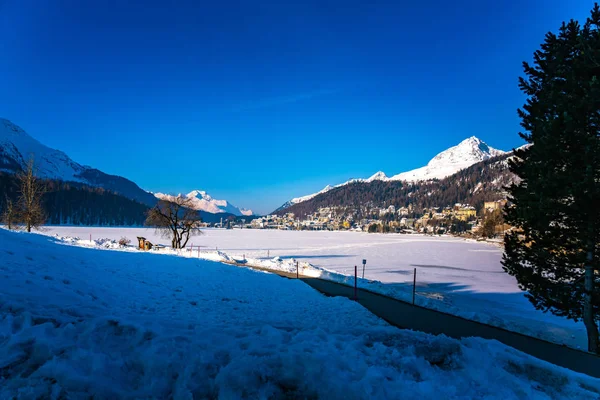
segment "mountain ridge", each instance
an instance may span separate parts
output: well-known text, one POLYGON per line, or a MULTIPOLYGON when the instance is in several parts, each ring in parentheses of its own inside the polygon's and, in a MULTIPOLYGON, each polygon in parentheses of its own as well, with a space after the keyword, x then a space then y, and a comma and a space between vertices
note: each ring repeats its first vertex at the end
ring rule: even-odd
MULTIPOLYGON (((158 199, 154 194, 141 188, 134 182, 122 176, 108 174, 90 166, 80 164, 76 162, 63 152, 46 146, 30 135, 23 129, 8 119, 0 118, 0 172, 15 173, 24 168, 30 156, 33 155, 37 175, 41 178, 75 183, 108 190, 127 198, 152 207, 157 203, 158 199)), ((253 211, 233 206, 225 200, 215 200, 216 204, 213 212, 201 208, 197 210, 214 214, 253 215, 253 211)))
POLYGON ((24 168, 30 156, 34 156, 34 165, 36 169, 36 174, 41 178, 80 183, 109 190, 149 206, 156 204, 156 199, 149 193, 141 188, 134 182, 126 178, 116 175, 111 175, 89 166, 80 164, 74 161, 62 151, 50 148, 31 136, 19 126, 4 118, 0 118, 0 171, 14 173, 24 168))
POLYGON ((292 213, 298 218, 313 214, 322 208, 331 208, 340 213, 354 214, 356 218, 373 217, 369 210, 384 209, 392 205, 398 208, 411 206, 417 215, 425 208, 432 207, 436 208, 453 206, 458 203, 463 204, 469 204, 480 209, 485 201, 493 201, 506 198, 507 195, 504 188, 518 179, 508 170, 508 160, 515 155, 509 152, 474 164, 446 178, 425 181, 409 182, 397 180, 374 180, 370 182, 354 182, 350 184, 339 186, 327 192, 318 195, 307 201, 301 202, 276 212, 279 216, 288 213, 292 213))
POLYGON ((320 191, 315 193, 291 199, 275 210, 274 212, 278 212, 299 203, 310 200, 319 195, 327 192, 333 189, 355 183, 368 183, 376 181, 392 181, 417 182, 438 179, 443 179, 471 166, 479 162, 510 153, 491 147, 473 135, 457 144, 439 153, 430 160, 425 166, 401 173, 388 177, 383 171, 379 171, 368 178, 356 178, 350 179, 343 183, 334 186, 328 185, 320 191))
MULTIPOLYGON (((203 211, 215 214, 220 213, 228 213, 237 216, 251 216, 255 214, 252 211, 244 208, 239 208, 233 205, 226 200, 221 200, 215 199, 206 192, 201 190, 194 190, 183 196, 191 200, 194 210, 203 211)), ((161 193, 154 193, 155 197, 159 199, 169 201, 183 194, 172 195, 161 193)))

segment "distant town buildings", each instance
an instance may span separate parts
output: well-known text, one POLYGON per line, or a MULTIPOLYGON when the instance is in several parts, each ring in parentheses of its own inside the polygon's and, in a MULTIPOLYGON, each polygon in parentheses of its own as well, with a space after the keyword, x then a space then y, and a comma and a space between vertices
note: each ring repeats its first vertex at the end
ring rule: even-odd
POLYGON ((496 210, 501 209, 507 204, 507 200, 502 199, 504 200, 500 200, 488 202, 484 202, 484 209, 487 211, 492 211, 496 210))
POLYGON ((237 228, 260 229, 309 230, 346 230, 372 232, 388 232, 411 233, 415 232, 436 234, 447 233, 467 233, 478 229, 486 212, 501 209, 506 204, 506 200, 484 202, 481 213, 476 208, 468 204, 458 204, 446 207, 430 207, 418 210, 411 204, 407 206, 397 207, 393 205, 388 205, 381 207, 361 206, 359 210, 351 207, 322 207, 310 215, 299 216, 289 213, 281 215, 269 215, 256 218, 246 224, 238 224, 237 228))

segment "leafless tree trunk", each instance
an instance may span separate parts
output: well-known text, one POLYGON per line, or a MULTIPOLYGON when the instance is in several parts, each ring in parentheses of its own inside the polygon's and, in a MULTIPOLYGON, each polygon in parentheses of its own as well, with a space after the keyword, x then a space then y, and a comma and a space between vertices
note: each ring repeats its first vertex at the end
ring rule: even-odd
POLYGON ((41 198, 46 190, 44 185, 36 176, 34 166, 34 160, 32 156, 27 163, 25 169, 17 174, 17 178, 19 183, 19 193, 18 206, 20 218, 25 225, 27 232, 31 232, 31 229, 38 227, 44 223, 45 218, 41 202, 41 198))
POLYGON ((177 249, 185 248, 190 237, 197 234, 201 234, 199 227, 201 220, 199 213, 191 208, 192 206, 191 200, 183 196, 179 196, 170 201, 160 200, 157 205, 148 211, 145 225, 154 227, 166 238, 171 238, 171 244, 172 248, 177 249))
POLYGON ((17 220, 16 209, 11 199, 6 198, 5 203, 5 208, 2 215, 2 222, 6 225, 9 230, 14 228, 17 220))

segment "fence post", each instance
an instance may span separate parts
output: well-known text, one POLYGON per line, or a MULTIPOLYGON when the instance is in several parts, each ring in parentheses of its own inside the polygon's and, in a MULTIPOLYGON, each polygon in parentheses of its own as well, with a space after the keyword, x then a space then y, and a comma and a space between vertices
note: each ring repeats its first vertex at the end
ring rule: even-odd
POLYGON ((300 262, 296 261, 297 279, 299 279, 299 263, 300 262))
POLYGON ((414 268, 413 286, 412 301, 413 306, 415 304, 415 300, 416 284, 416 268, 414 268))
POLYGON ((355 264, 355 270, 354 289, 354 300, 357 301, 357 267, 355 264))

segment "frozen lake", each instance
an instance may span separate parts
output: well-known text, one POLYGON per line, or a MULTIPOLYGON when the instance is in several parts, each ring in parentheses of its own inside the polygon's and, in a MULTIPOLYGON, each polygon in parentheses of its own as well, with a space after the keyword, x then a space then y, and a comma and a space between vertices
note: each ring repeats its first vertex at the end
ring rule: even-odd
MULTIPOLYGON (((191 238, 189 244, 208 250, 219 250, 233 256, 259 258, 275 257, 292 258, 348 275, 353 275, 355 265, 359 266, 359 275, 362 275, 362 260, 367 259, 365 278, 407 290, 412 287, 413 271, 417 269, 417 290, 420 296, 427 296, 440 302, 439 308, 449 312, 576 347, 585 347, 586 339, 584 325, 535 310, 520 290, 515 279, 503 271, 501 263, 503 249, 496 245, 449 237, 433 237, 420 235, 374 234, 354 232, 205 229, 203 235, 191 238)), ((46 227, 45 234, 98 239, 103 238, 118 239, 124 236, 136 243, 136 236, 143 236, 155 243, 169 244, 170 240, 158 236, 153 229, 133 228, 46 227)))
MULTIPOLYGON (((365 278, 397 283, 412 282, 414 267, 418 270, 418 283, 430 283, 445 282, 453 285, 453 290, 468 290, 480 292, 509 293, 520 292, 514 279, 503 272, 501 264, 502 249, 493 245, 449 237, 431 237, 419 235, 373 234, 353 232, 256 230, 243 230, 205 229, 203 235, 191 238, 188 244, 212 250, 217 249, 236 256, 293 258, 336 271, 353 274, 354 265, 362 266, 362 260, 367 259, 365 278)), ((47 233, 65 236, 76 236, 86 240, 91 234, 93 239, 103 238, 118 239, 124 236, 135 242, 137 236, 144 236, 153 242, 169 245, 170 241, 155 234, 154 229, 134 228, 48 227, 47 233)))

